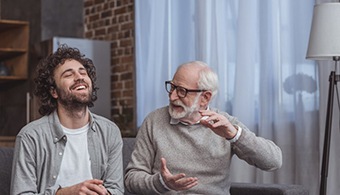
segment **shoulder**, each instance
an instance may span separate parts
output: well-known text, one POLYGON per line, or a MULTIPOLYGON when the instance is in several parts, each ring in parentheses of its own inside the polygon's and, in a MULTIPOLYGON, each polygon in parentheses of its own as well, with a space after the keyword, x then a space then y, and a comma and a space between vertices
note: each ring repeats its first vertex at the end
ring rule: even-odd
POLYGON ((168 106, 166 106, 157 109, 148 114, 144 120, 138 131, 138 134, 146 134, 151 137, 156 136, 153 134, 160 134, 165 130, 171 128, 170 123, 170 116, 168 110, 168 106))
POLYGON ((48 129, 50 125, 48 118, 48 116, 44 116, 27 124, 22 128, 18 134, 18 136, 28 135, 33 134, 41 134, 41 131, 46 132, 45 129, 48 129))
POLYGON ((91 114, 91 118, 92 122, 91 123, 93 128, 95 128, 95 130, 99 130, 100 131, 104 134, 106 135, 109 134, 119 134, 120 136, 120 130, 118 126, 112 121, 102 116, 92 113, 91 114))
POLYGON ((170 119, 170 116, 168 110, 168 106, 166 106, 157 109, 149 113, 145 118, 142 124, 142 126, 150 127, 150 124, 153 128, 156 126, 162 126, 169 123, 170 119))
POLYGON ((44 148, 53 143, 55 137, 54 130, 56 124, 51 123, 50 119, 49 121, 49 116, 43 116, 41 118, 31 122, 24 126, 17 135, 16 138, 16 148, 25 147, 30 148, 31 152, 38 148, 44 148))
POLYGON ((93 121, 98 123, 110 126, 117 126, 114 122, 102 116, 92 113, 91 112, 91 116, 93 120, 93 121))
POLYGON ((146 119, 154 119, 163 118, 167 118, 169 117, 169 113, 168 111, 169 107, 167 106, 163 107, 162 107, 155 110, 151 112, 147 115, 146 119))

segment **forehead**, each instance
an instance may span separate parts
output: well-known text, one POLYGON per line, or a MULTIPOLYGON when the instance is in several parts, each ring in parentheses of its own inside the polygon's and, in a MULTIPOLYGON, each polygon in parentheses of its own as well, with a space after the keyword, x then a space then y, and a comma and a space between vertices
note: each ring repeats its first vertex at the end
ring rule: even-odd
POLYGON ((197 88, 197 84, 199 79, 199 74, 197 68, 196 68, 192 66, 183 66, 185 67, 181 67, 175 74, 173 78, 174 85, 175 84, 184 87, 189 88, 193 88, 191 89, 197 88))
POLYGON ((61 73, 65 71, 66 70, 75 70, 84 69, 84 67, 81 63, 76 60, 72 59, 68 59, 70 60, 66 60, 63 64, 60 64, 56 67, 55 72, 56 73, 61 73))

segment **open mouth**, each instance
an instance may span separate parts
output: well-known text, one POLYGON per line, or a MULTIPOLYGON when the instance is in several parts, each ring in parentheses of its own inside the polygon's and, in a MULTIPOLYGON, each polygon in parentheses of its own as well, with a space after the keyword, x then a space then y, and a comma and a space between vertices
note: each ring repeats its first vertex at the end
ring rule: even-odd
POLYGON ((83 90, 87 88, 87 85, 83 83, 81 84, 77 84, 71 87, 71 89, 75 91, 79 91, 83 90))
POLYGON ((184 108, 180 105, 173 103, 171 105, 173 109, 178 110, 178 109, 182 109, 184 108))
POLYGON ((79 86, 74 89, 76 90, 82 90, 86 88, 85 86, 79 86))

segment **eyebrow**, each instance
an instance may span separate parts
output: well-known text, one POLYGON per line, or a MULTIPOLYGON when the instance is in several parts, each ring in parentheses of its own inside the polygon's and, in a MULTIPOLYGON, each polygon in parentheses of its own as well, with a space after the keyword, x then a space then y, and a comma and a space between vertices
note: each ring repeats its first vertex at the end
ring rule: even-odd
MULTIPOLYGON (((73 72, 75 70, 70 68, 65 70, 61 73, 61 78, 65 73, 69 72, 73 72)), ((77 70, 80 71, 81 71, 85 70, 87 72, 86 70, 85 67, 81 67, 77 70)))

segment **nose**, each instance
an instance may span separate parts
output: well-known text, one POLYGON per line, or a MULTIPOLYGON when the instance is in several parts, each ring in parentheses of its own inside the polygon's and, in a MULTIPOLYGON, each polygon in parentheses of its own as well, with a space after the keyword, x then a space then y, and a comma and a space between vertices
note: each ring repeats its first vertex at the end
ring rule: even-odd
POLYGON ((74 79, 77 80, 83 80, 84 78, 84 77, 81 73, 77 72, 76 71, 74 79))

